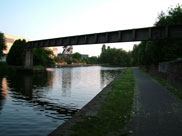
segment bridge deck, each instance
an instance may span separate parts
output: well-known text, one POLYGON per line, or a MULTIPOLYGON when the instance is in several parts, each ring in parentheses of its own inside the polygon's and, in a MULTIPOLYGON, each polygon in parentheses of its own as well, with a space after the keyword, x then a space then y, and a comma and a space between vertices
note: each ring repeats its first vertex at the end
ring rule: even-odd
POLYGON ((41 40, 33 41, 28 42, 28 48, 47 47, 59 46, 76 45, 96 44, 109 43, 123 42, 140 41, 152 40, 169 39, 182 39, 182 25, 177 25, 173 26, 155 27, 141 28, 135 29, 123 30, 107 32, 98 33, 81 35, 76 36, 62 37, 58 38, 41 40))

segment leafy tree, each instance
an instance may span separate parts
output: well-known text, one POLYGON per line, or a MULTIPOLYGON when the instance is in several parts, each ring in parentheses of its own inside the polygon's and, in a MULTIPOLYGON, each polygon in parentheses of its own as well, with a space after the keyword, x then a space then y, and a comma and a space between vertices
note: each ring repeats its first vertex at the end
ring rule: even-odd
POLYGON ((24 40, 16 40, 13 44, 8 54, 7 59, 7 63, 10 65, 23 65, 24 57, 24 48, 26 44, 26 41, 24 40))
POLYGON ((34 54, 33 59, 34 65, 37 65, 50 66, 54 65, 55 61, 54 63, 54 56, 53 51, 48 49, 42 48, 34 48, 33 51, 33 56, 34 54))
POLYGON ((85 58, 81 61, 84 63, 89 64, 89 59, 87 58, 85 58))
POLYGON ((3 33, 0 33, 0 58, 1 58, 3 54, 3 50, 7 49, 6 48, 5 42, 4 35, 3 33))
MULTIPOLYGON (((178 58, 182 58, 182 40, 155 40, 157 41, 152 41, 142 42, 138 45, 135 45, 132 52, 132 56, 133 62, 131 62, 135 65, 143 65, 158 64, 159 62, 168 61, 174 60, 178 58)), ((158 27, 160 26, 173 25, 177 25, 182 24, 182 9, 180 5, 178 5, 174 8, 170 8, 166 15, 164 12, 161 12, 161 13, 158 18, 158 22, 157 20, 154 25, 158 27)))
POLYGON ((82 56, 81 55, 81 54, 77 52, 73 54, 72 57, 74 59, 78 59, 76 60, 80 61, 82 56))
POLYGON ((60 63, 60 62, 64 62, 64 59, 63 58, 59 56, 55 56, 54 59, 54 61, 60 63))
MULTIPOLYGON (((26 45, 26 41, 24 40, 16 40, 13 44, 8 54, 7 59, 7 63, 10 65, 23 65, 24 63, 25 51, 24 49, 26 45)), ((50 50, 42 48, 36 48, 34 49, 33 50, 33 59, 34 65, 40 65, 47 66, 54 65, 54 63, 53 52, 50 50)))
POLYGON ((89 57, 88 60, 89 60, 89 64, 98 64, 99 63, 98 58, 93 56, 94 57, 89 57))
POLYGON ((106 49, 106 45, 104 43, 101 50, 102 50, 102 54, 106 49))
POLYGON ((125 51, 122 49, 111 48, 107 48, 104 52, 101 53, 100 58, 100 62, 103 63, 113 65, 125 66, 129 66, 130 65, 130 61, 129 54, 125 51))

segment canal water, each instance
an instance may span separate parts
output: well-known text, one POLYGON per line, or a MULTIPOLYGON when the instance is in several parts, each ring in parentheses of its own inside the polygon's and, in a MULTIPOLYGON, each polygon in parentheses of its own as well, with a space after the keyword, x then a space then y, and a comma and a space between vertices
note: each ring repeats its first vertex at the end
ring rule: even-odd
POLYGON ((13 76, 0 77, 0 136, 43 136, 47 135, 67 120, 71 118, 73 114, 77 112, 86 104, 106 86, 110 82, 121 72, 121 68, 106 67, 96 66, 91 66, 89 67, 61 68, 53 68, 47 69, 47 72, 40 74, 17 74, 13 76))

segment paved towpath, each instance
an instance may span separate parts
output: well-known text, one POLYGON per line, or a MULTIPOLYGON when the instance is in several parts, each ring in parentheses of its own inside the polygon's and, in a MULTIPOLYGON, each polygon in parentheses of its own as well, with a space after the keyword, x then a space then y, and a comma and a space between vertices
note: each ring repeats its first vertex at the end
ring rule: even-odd
POLYGON ((135 113, 133 119, 131 123, 131 130, 133 131, 132 136, 182 136, 182 103, 180 102, 165 89, 156 81, 154 80, 149 76, 143 72, 136 68, 134 68, 134 74, 136 82, 135 96, 134 113, 135 113))

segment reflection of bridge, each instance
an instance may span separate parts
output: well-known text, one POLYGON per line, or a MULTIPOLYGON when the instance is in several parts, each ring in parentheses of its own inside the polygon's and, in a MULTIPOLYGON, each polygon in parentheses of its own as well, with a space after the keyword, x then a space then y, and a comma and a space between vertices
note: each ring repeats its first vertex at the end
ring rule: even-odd
POLYGON ((32 48, 45 47, 62 46, 73 45, 77 45, 96 44, 108 43, 125 42, 139 41, 154 40, 173 39, 178 39, 182 38, 182 25, 178 25, 174 26, 155 27, 141 28, 137 29, 123 30, 115 31, 99 33, 89 34, 74 36, 65 37, 50 39, 41 40, 33 41, 28 42, 27 45, 25 60, 25 68, 31 68, 33 65, 33 59, 32 48))

